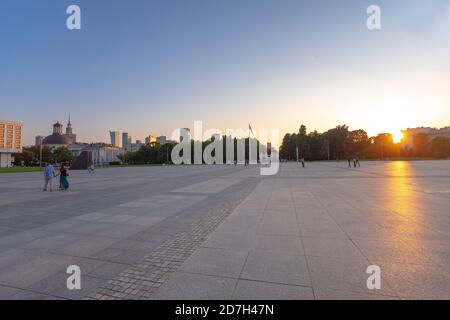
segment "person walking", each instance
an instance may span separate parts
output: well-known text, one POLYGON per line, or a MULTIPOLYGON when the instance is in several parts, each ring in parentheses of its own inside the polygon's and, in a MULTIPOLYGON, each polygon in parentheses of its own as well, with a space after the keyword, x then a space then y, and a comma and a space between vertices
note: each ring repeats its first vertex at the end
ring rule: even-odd
POLYGON ((94 173, 95 171, 94 163, 93 163, 89 166, 88 167, 88 173, 94 173))
POLYGON ((45 167, 44 170, 44 174, 45 184, 43 190, 44 191, 48 191, 48 188, 50 192, 52 191, 53 179, 56 175, 55 176, 55 171, 53 166, 52 163, 48 162, 45 167))
POLYGON ((348 167, 351 168, 352 167, 351 164, 351 160, 352 159, 348 158, 348 167))
POLYGON ((59 171, 60 181, 60 189, 63 191, 67 190, 69 187, 69 182, 67 177, 69 176, 67 169, 65 168, 63 164, 62 163, 59 171))

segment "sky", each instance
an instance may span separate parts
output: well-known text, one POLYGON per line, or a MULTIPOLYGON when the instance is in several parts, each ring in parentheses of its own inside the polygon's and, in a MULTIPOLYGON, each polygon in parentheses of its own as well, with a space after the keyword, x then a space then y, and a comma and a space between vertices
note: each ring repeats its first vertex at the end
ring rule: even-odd
POLYGON ((80 140, 86 142, 109 141, 109 130, 127 131, 135 139, 143 139, 146 134, 169 135, 178 127, 193 127, 194 120, 203 120, 203 128, 232 129, 247 129, 249 122, 253 129, 279 129, 281 137, 287 132, 296 132, 302 123, 310 130, 324 131, 337 125, 346 124, 352 129, 365 129, 371 136, 383 132, 398 132, 406 127, 427 126, 450 126, 450 2, 446 0, 337 0, 87 0, 1 0, 0 5, 0 118, 24 122, 24 144, 33 144, 35 135, 48 135, 57 119, 65 125, 70 112, 74 131, 80 140), (81 7, 81 30, 68 30, 66 26, 66 9, 71 3, 81 7), (381 8, 381 30, 371 31, 366 28, 367 6, 375 4, 381 8))

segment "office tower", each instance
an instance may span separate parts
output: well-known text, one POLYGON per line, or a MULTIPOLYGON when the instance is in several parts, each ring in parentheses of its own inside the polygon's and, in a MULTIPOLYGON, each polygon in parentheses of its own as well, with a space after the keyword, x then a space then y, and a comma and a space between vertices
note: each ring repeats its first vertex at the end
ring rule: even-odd
POLYGON ((128 150, 129 146, 129 139, 128 134, 129 133, 125 132, 123 133, 122 134, 122 148, 126 150, 128 150))
POLYGON ((120 147, 120 132, 118 131, 110 131, 111 143, 112 146, 116 147, 120 147))

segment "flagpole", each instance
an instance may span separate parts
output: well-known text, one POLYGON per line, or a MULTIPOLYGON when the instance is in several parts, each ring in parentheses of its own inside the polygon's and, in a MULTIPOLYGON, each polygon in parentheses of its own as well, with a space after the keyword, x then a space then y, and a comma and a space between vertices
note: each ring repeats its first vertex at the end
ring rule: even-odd
POLYGON ((248 142, 248 156, 249 154, 248 164, 250 165, 251 150, 250 143, 250 137, 251 127, 249 123, 249 127, 248 142))
POLYGON ((248 163, 250 167, 251 155, 251 149, 250 140, 252 129, 250 123, 249 125, 249 139, 248 143, 249 153, 248 151, 249 156, 248 163))

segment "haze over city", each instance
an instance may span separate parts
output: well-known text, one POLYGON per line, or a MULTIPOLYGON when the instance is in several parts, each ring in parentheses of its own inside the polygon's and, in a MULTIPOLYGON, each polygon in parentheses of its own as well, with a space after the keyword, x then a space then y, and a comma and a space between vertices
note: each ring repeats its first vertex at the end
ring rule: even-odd
POLYGON ((24 124, 24 144, 33 144, 35 135, 47 135, 56 119, 65 122, 69 112, 81 141, 108 141, 108 130, 125 130, 135 137, 143 137, 150 132, 168 136, 176 128, 193 126, 194 120, 202 120, 207 128, 246 128, 249 122, 255 128, 279 128, 281 137, 287 132, 296 132, 300 123, 307 124, 309 130, 323 131, 340 124, 347 124, 353 129, 364 129, 371 135, 388 131, 397 136, 401 129, 419 126, 443 127, 449 125, 450 113, 450 13, 450 4, 446 1, 377 1, 382 9, 382 29, 371 33, 366 26, 366 9, 371 1, 195 1, 196 5, 185 1, 154 2, 134 1, 125 5, 116 1, 76 1, 82 9, 82 29, 70 33, 65 27, 65 9, 71 1, 4 1, 0 2, 0 36, 4 50, 0 50, 0 106, 2 119, 20 119, 24 124))

